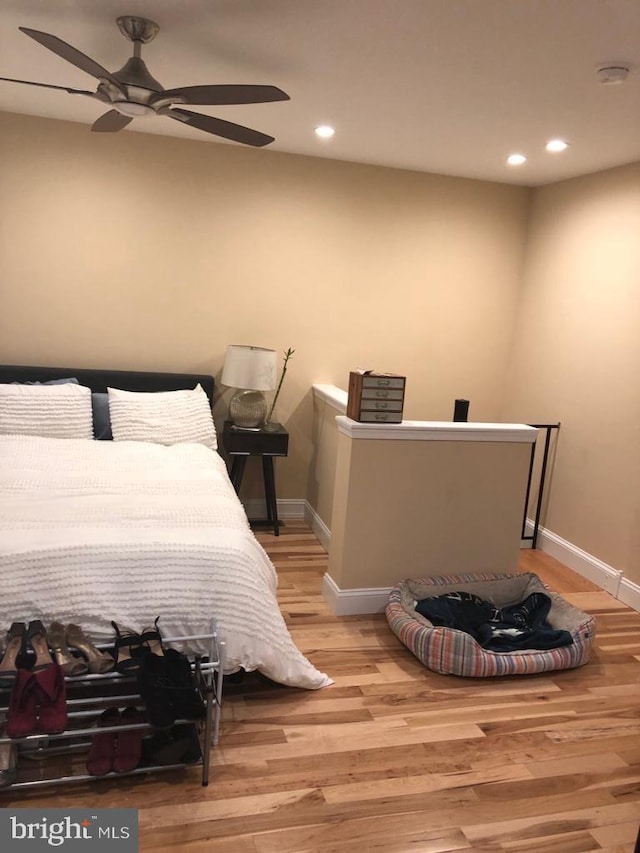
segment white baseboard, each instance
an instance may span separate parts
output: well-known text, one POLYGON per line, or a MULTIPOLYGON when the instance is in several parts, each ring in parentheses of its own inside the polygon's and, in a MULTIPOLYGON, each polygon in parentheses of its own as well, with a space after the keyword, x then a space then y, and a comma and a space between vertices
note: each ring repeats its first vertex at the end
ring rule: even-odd
POLYGON ((330 530, 315 510, 309 503, 305 501, 305 505, 304 518, 310 525, 315 535, 326 552, 329 553, 331 534, 330 530))
POLYGON ((637 584, 627 579, 623 578, 621 580, 617 597, 620 601, 635 610, 640 612, 640 585, 637 584))
MULTIPOLYGON (((538 532, 537 547, 633 608, 640 611, 640 586, 628 581, 622 580, 622 573, 548 530, 540 527, 538 532)), ((384 611, 390 589, 378 588, 341 590, 329 575, 325 574, 323 580, 323 597, 335 615, 359 615, 384 611)), ((527 520, 527 534, 533 533, 533 522, 527 520)), ((527 547, 527 540, 523 540, 520 547, 527 547)), ((313 509, 309 508, 310 518, 313 518, 313 509)))
MULTIPOLYGON (((626 605, 640 612, 640 585, 623 578, 622 572, 605 563, 552 532, 541 527, 538 532, 537 546, 544 552, 555 558, 582 576, 596 584, 626 605)), ((323 579, 323 597, 335 615, 357 615, 384 612, 390 588, 366 588, 341 590, 327 572, 323 579)), ((533 529, 533 522, 527 521, 527 532, 531 533, 533 529)))
MULTIPOLYGON (((540 527, 538 531, 537 546, 544 552, 557 559, 565 565, 599 586, 604 590, 620 600, 625 600, 619 595, 622 582, 627 588, 625 594, 633 596, 631 587, 635 587, 638 591, 638 597, 640 602, 640 588, 628 581, 622 581, 622 572, 605 563, 545 528, 540 527)), ((527 533, 533 533, 533 522, 527 519, 527 533)), ((640 609, 629 601, 624 601, 636 609, 640 609)))
MULTIPOLYGON (((537 547, 603 589, 628 606, 640 612, 640 585, 623 578, 623 573, 576 546, 544 527, 540 527, 538 532, 537 547)), ((359 615, 384 611, 390 588, 365 588, 341 590, 329 575, 325 574, 323 581, 323 597, 336 615, 359 615)), ((283 519, 305 519, 325 550, 329 552, 331 531, 312 506, 304 499, 277 499, 278 516, 283 519)), ((242 501, 249 518, 262 518, 266 516, 265 502, 261 498, 242 501)), ((533 531, 533 522, 528 518, 525 531, 530 535, 533 531)), ((529 540, 522 540, 521 547, 530 547, 529 540)))
MULTIPOLYGON (((307 521, 324 549, 328 554, 331 535, 329 529, 311 505, 304 499, 277 499, 278 519, 303 519, 307 521)), ((240 499, 249 518, 266 518, 266 505, 264 499, 252 499, 244 500, 240 499)))
POLYGON ((341 590, 328 573, 324 573, 322 589, 324 600, 335 615, 340 616, 358 615, 378 613, 383 613, 386 606, 391 588, 365 588, 341 590))
MULTIPOLYGON (((305 508, 307 503, 304 499, 278 499, 277 503, 278 517, 282 519, 302 519, 306 518, 305 508)), ((266 518, 266 505, 264 499, 254 499, 242 500, 241 501, 249 518, 266 518)))

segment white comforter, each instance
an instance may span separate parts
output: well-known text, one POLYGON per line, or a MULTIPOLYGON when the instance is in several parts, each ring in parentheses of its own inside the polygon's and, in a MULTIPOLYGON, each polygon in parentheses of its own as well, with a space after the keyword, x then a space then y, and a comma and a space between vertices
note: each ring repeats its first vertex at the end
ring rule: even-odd
POLYGON ((219 455, 196 443, 165 446, 142 443, 38 438, 27 436, 0 436, 0 634, 14 621, 75 622, 96 638, 112 638, 111 620, 139 631, 160 615, 159 626, 165 637, 204 632, 214 616, 220 639, 225 641, 225 669, 259 670, 273 680, 291 686, 318 688, 332 681, 312 666, 296 647, 288 631, 276 601, 277 578, 272 564, 251 531, 219 455))

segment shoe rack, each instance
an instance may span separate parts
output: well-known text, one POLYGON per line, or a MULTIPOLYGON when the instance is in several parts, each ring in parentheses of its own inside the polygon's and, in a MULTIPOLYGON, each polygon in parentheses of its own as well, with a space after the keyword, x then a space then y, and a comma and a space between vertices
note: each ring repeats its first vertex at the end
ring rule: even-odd
MULTIPOLYGON (((134 706, 144 710, 144 705, 138 692, 135 674, 120 673, 113 671, 100 674, 86 674, 65 678, 67 696, 68 726, 64 732, 53 734, 35 733, 22 738, 0 737, 0 744, 16 744, 18 751, 18 781, 0 790, 0 794, 20 788, 31 788, 85 781, 93 781, 179 769, 202 765, 202 786, 208 785, 211 748, 218 743, 222 703, 224 642, 219 640, 213 622, 207 633, 162 638, 166 648, 175 648, 186 655, 190 663, 195 686, 204 702, 206 710, 205 719, 196 721, 183 719, 176 720, 175 725, 195 724, 201 753, 200 761, 192 763, 162 764, 143 764, 125 773, 110 772, 99 776, 78 772, 58 774, 49 770, 52 764, 71 764, 74 753, 89 752, 93 734, 139 730, 146 734, 156 731, 147 722, 107 727, 95 725, 105 709, 134 706), (208 653, 204 655, 192 654, 189 644, 208 645, 208 653), (40 778, 21 780, 28 763, 40 778)), ((4 732, 9 703, 10 688, 0 688, 0 731, 4 732)), ((108 649, 113 645, 95 643, 98 649, 108 649)))

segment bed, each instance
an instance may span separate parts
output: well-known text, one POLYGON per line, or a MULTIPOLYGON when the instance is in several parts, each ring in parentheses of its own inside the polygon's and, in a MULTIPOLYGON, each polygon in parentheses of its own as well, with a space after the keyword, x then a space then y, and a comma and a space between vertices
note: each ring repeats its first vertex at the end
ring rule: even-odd
POLYGON ((205 375, 0 365, 0 569, 2 580, 0 632, 14 621, 76 622, 99 641, 113 638, 112 621, 138 631, 158 617, 165 636, 201 633, 215 617, 220 638, 225 641, 225 670, 256 670, 282 685, 314 689, 332 683, 296 648, 276 602, 276 571, 252 532, 217 450, 211 410, 215 380, 205 375), (111 416, 107 434, 99 418, 106 400, 111 416), (91 411, 87 428, 87 400, 91 411))

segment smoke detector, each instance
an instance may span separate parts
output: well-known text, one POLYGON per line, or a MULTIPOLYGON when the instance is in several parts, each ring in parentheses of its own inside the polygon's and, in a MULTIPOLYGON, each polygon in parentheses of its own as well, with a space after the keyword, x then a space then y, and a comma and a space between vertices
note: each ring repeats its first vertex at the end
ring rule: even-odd
POLYGON ((629 74, 629 67, 619 64, 613 64, 609 65, 603 65, 597 69, 597 75, 600 83, 604 85, 614 85, 619 84, 625 81, 629 74))

